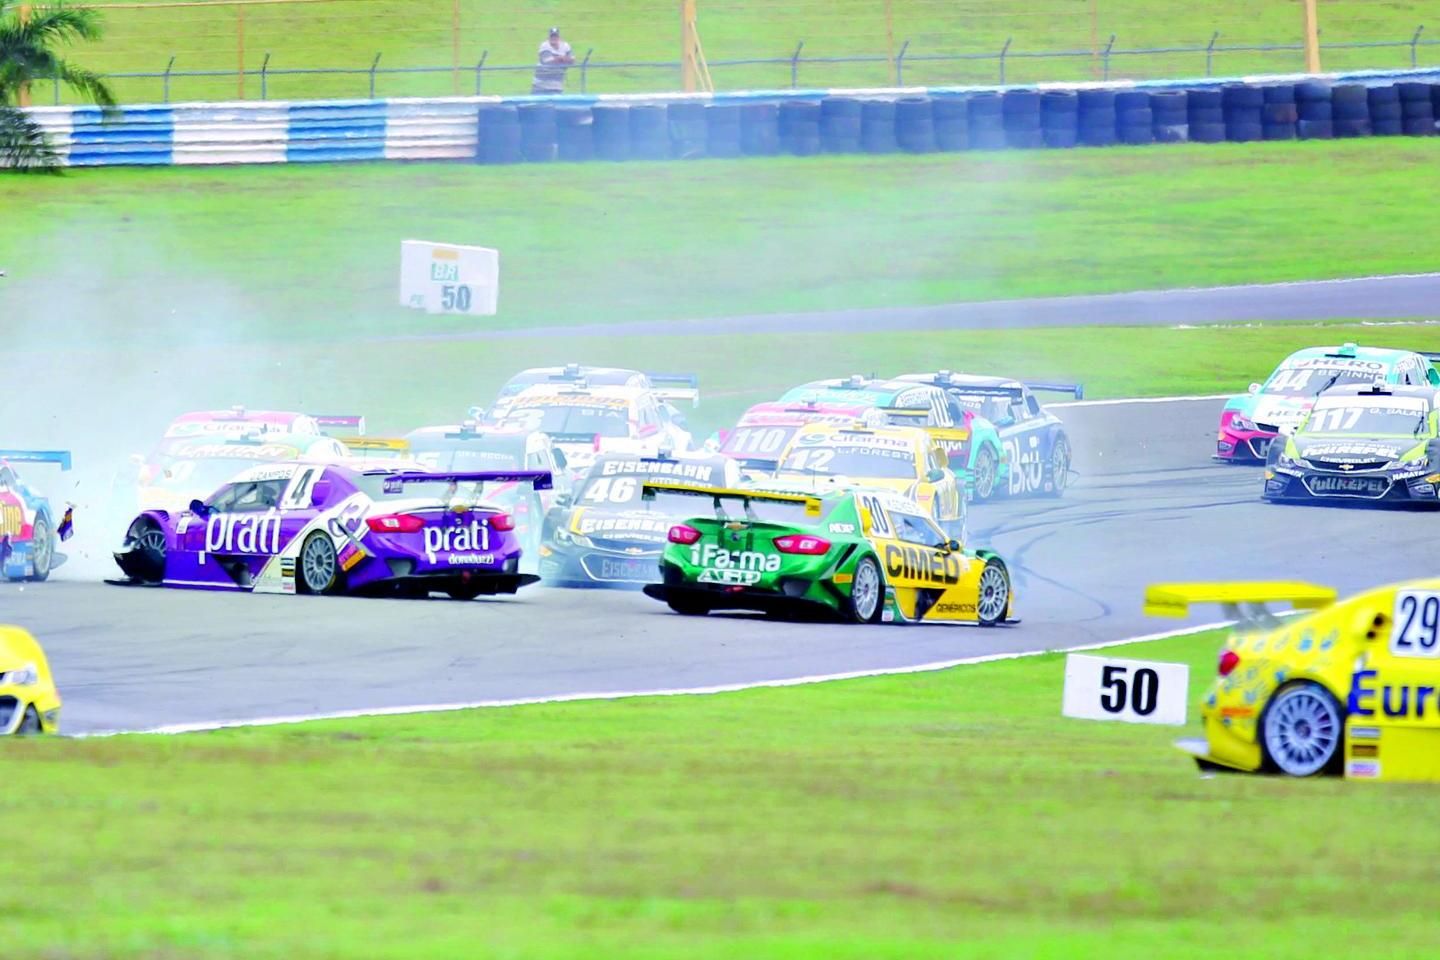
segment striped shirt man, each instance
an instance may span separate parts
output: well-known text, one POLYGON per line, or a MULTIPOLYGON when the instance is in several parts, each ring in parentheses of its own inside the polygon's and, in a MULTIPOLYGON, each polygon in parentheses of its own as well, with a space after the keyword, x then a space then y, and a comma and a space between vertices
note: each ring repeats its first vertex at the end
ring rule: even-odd
POLYGON ((532 94, 563 94, 565 76, 568 66, 574 63, 571 45, 560 38, 559 28, 551 28, 548 39, 540 44, 538 52, 538 64, 535 71, 532 87, 532 94))

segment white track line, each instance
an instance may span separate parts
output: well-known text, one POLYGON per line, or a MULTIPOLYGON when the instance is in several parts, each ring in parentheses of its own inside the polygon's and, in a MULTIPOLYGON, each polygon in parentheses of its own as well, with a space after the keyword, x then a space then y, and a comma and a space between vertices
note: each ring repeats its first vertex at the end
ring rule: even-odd
POLYGON ((1027 658, 1049 654, 1093 650, 1187 635, 1227 626, 1233 621, 1220 621, 1185 628, 1078 646, 1041 650, 983 655, 907 666, 744 683, 670 689, 578 693, 541 697, 418 705, 169 725, 133 730, 102 731, 75 735, 77 739, 133 734, 153 734, 170 735, 246 727, 285 725, 324 720, 348 719, 585 701, 603 701, 647 697, 707 695, 765 688, 791 687, 832 681, 939 671, 965 665, 1027 658))

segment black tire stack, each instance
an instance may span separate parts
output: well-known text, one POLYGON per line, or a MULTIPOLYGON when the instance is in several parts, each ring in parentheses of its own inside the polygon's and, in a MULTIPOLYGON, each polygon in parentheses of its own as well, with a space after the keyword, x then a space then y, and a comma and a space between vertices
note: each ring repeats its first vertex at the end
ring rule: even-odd
POLYGON ((542 103, 526 103, 518 106, 521 153, 525 162, 550 162, 556 160, 558 155, 558 137, 556 109, 553 105, 542 103))
POLYGON ((1041 119, 1041 96, 1037 90, 1018 89, 1006 91, 1002 96, 1002 123, 1007 147, 1019 149, 1036 149, 1044 146, 1041 119))
POLYGON ((1335 138, 1349 138, 1369 136, 1371 131, 1367 88, 1359 84, 1337 84, 1331 88, 1331 95, 1334 131, 1335 138))
POLYGON ((705 105, 706 145, 707 156, 719 158, 734 158, 742 155, 741 118, 739 105, 726 103, 710 103, 705 105))
POLYGON ((1085 146, 1109 146, 1115 144, 1117 137, 1117 116, 1115 92, 1107 89, 1093 90, 1081 89, 1078 93, 1078 141, 1085 146))
POLYGON ((522 159, 521 146, 521 131, 518 109, 514 104, 482 104, 479 109, 477 159, 484 164, 505 164, 518 162, 522 159))
POLYGON ((630 158, 630 142, 629 109, 624 106, 604 104, 597 104, 592 107, 593 125, 594 155, 597 159, 611 161, 624 161, 630 158))
POLYGON ((1040 126, 1044 146, 1052 148, 1074 148, 1079 141, 1079 103, 1077 95, 1072 91, 1045 91, 1040 97, 1040 126))
POLYGON ((630 156, 636 160, 661 160, 670 158, 670 140, 667 113, 664 105, 636 104, 629 107, 630 156))
POLYGON ((1263 101, 1262 116, 1262 135, 1264 140, 1296 140, 1298 115, 1296 101, 1296 87, 1292 84, 1278 84, 1262 88, 1263 101))
POLYGON ((774 103, 745 103, 740 106, 740 137, 742 154, 749 156, 772 156, 780 154, 779 107, 774 103))
POLYGON ((897 144, 900 150, 910 153, 926 153, 935 151, 936 145, 932 101, 929 97, 902 98, 896 102, 895 125, 897 144))
POLYGON ((1392 85, 1383 87, 1368 87, 1367 92, 1367 104, 1371 125, 1371 131, 1373 136, 1399 136, 1403 131, 1402 110, 1398 86, 1392 85))
POLYGON ((1150 93, 1143 91, 1121 91, 1116 94, 1117 137, 1120 142, 1129 145, 1141 145, 1154 143, 1154 124, 1150 93))
POLYGON ((1333 139, 1334 135, 1333 112, 1331 88, 1327 83, 1316 81, 1304 81, 1296 85, 1297 133, 1301 140, 1333 139))
POLYGON ((807 101, 790 100, 780 103, 778 119, 781 150, 786 154, 798 156, 812 156, 821 153, 821 109, 819 101, 807 101))
POLYGON ((931 108, 936 147, 942 151, 953 152, 969 149, 969 113, 967 100, 960 97, 941 97, 933 100, 931 108))
POLYGON ((896 106, 894 101, 866 100, 861 103, 861 146, 864 152, 871 154, 885 154, 895 152, 897 148, 896 131, 896 106))
POLYGON ((678 159, 705 157, 708 137, 705 104, 697 101, 674 101, 667 106, 666 115, 671 156, 678 159))
POLYGON ((974 149, 990 150, 1003 149, 1006 143, 1001 96, 997 93, 981 92, 971 96, 968 101, 968 135, 970 147, 974 149))
POLYGON ((820 104, 820 134, 822 150, 826 153, 855 153, 861 150, 861 102, 855 99, 843 97, 825 97, 820 104))
POLYGON ((1227 84, 1222 89, 1222 109, 1225 125, 1226 139, 1232 142, 1250 142, 1262 140, 1263 135, 1263 91, 1259 88, 1241 84, 1227 84))
POLYGON ((556 123, 557 154, 559 160, 569 162, 584 162, 592 160, 594 156, 593 127, 593 115, 589 107, 567 107, 556 108, 556 123))
POLYGON ((1187 98, 1188 137, 1192 142, 1211 143, 1222 142, 1226 137, 1226 129, 1222 91, 1217 89, 1199 89, 1189 91, 1187 98))
POLYGON ((1429 136, 1436 134, 1434 105, 1432 99, 1432 85, 1420 82, 1402 82, 1397 85, 1401 110, 1402 132, 1408 136, 1429 136))
POLYGON ((1188 94, 1185 90, 1167 90, 1152 92, 1149 97, 1153 128, 1154 140, 1160 143, 1172 143, 1185 142, 1189 139, 1188 94))

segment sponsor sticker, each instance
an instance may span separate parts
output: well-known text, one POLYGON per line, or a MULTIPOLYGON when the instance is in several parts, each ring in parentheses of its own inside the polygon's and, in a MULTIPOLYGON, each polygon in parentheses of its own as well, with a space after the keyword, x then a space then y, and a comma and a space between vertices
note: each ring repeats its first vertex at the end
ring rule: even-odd
POLYGON ((1346 777, 1360 779, 1375 779, 1380 777, 1381 771, 1380 761, 1367 759, 1365 760, 1352 760, 1347 763, 1346 770, 1346 777))

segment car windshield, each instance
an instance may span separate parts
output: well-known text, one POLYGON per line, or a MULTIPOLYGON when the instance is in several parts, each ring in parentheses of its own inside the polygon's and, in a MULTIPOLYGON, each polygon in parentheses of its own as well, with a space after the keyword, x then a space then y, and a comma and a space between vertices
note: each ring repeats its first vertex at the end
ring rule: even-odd
POLYGON ((513 443, 499 443, 481 440, 463 440, 451 444, 415 442, 411 446, 411 452, 415 459, 427 469, 445 471, 522 470, 524 463, 524 445, 513 443))
POLYGON ((546 406, 540 407, 521 407, 507 409, 504 422, 508 424, 519 423, 529 430, 553 434, 575 434, 596 435, 608 438, 621 438, 629 435, 628 411, 625 407, 597 406, 546 406))
POLYGON ((1392 402, 1383 403, 1351 399, 1347 402, 1320 403, 1305 422, 1300 432, 1307 435, 1351 435, 1405 437, 1424 437, 1430 434, 1428 405, 1422 399, 1394 398, 1392 402))
POLYGON ((453 483, 444 480, 409 482, 392 492, 385 490, 385 484, 392 474, 381 473, 360 475, 356 479, 356 488, 376 502, 416 499, 427 499, 438 500, 444 503, 460 503, 505 502, 517 488, 529 488, 529 484, 502 482, 481 482, 453 483))
POLYGON ((1264 394, 1301 398, 1312 397, 1331 387, 1353 384, 1368 384, 1385 375, 1383 365, 1378 363, 1353 364, 1332 364, 1313 363, 1302 366, 1282 367, 1274 372, 1262 389, 1264 394))
POLYGON ((874 478, 915 479, 917 475, 914 450, 907 445, 902 447, 804 446, 790 448, 779 468, 782 473, 791 473, 852 476, 874 478))

